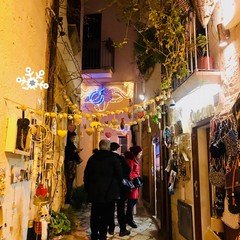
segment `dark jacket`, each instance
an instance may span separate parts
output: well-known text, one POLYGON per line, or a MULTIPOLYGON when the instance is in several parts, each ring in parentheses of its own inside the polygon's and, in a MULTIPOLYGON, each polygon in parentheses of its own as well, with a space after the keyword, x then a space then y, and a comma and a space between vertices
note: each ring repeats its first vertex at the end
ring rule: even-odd
POLYGON ((66 146, 65 149, 65 163, 72 161, 76 162, 78 165, 81 161, 79 155, 76 151, 77 147, 75 146, 73 142, 69 141, 68 141, 66 146))
POLYGON ((119 187, 122 180, 122 170, 120 162, 117 156, 113 152, 105 150, 99 150, 94 153, 89 159, 87 163, 86 167, 84 171, 84 186, 88 196, 88 200, 91 202, 110 202, 119 198, 119 187))
MULTIPOLYGON (((123 178, 129 178, 129 175, 131 171, 131 169, 127 162, 126 162, 125 158, 117 153, 113 152, 119 160, 121 164, 122 170, 123 178)), ((120 197, 122 198, 126 198, 126 194, 128 190, 126 190, 126 189, 121 183, 120 186, 120 197)))

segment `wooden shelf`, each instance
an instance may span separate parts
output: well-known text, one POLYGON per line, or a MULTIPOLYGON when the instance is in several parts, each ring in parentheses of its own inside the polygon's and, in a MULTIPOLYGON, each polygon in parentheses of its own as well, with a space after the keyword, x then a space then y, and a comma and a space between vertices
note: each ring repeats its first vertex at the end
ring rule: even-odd
POLYGON ((30 151, 28 152, 16 149, 15 149, 13 153, 20 155, 30 156, 30 151))
POLYGON ((30 151, 25 151, 17 149, 16 148, 17 130, 17 122, 18 118, 15 116, 13 116, 8 118, 7 136, 6 140, 5 151, 5 152, 9 152, 15 154, 21 155, 30 156, 30 151))

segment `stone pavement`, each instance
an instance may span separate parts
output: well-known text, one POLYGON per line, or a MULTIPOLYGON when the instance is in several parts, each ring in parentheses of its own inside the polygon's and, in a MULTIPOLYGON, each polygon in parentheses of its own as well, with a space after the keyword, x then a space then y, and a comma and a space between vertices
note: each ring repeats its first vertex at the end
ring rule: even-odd
MULTIPOLYGON (((134 219, 139 228, 132 228, 127 225, 127 229, 131 231, 131 233, 129 236, 119 237, 119 228, 117 224, 117 218, 115 218, 116 228, 115 226, 115 231, 114 235, 108 235, 108 240, 120 239, 123 240, 159 240, 163 239, 159 234, 159 230, 157 225, 154 220, 147 212, 144 207, 138 204, 137 210, 134 219)), ((53 239, 55 240, 90 240, 90 230, 89 226, 90 212, 90 205, 88 205, 81 210, 75 213, 79 221, 75 230, 69 235, 60 236, 53 239)))

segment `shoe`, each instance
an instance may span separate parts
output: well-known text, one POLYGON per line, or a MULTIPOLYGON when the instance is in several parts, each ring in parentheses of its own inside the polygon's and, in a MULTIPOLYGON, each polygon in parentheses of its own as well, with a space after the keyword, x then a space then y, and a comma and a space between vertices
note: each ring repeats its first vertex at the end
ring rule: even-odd
POLYGON ((128 230, 124 230, 126 231, 120 231, 119 236, 125 236, 130 235, 131 232, 128 230))
POLYGON ((128 225, 132 227, 133 228, 137 228, 138 227, 134 221, 130 222, 128 222, 128 225))
POLYGON ((109 235, 114 235, 114 230, 108 230, 109 235))
POLYGON ((91 234, 91 238, 89 239, 94 240, 98 240, 99 239, 99 235, 97 234, 91 234))

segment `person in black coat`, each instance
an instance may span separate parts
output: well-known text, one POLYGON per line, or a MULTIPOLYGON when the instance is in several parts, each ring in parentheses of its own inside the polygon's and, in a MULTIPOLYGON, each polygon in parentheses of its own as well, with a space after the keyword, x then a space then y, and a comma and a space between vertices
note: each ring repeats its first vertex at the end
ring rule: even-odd
MULTIPOLYGON (((117 217, 120 229, 119 237, 120 236, 125 236, 130 234, 130 231, 126 229, 125 207, 125 202, 127 198, 127 191, 123 186, 121 183, 120 188, 120 197, 117 201, 117 217)), ((128 176, 131 170, 130 166, 127 163, 124 157, 119 154, 120 146, 118 143, 112 141, 110 149, 116 156, 119 160, 121 164, 123 174, 123 178, 128 178, 128 176)), ((114 235, 115 222, 114 217, 115 219, 115 202, 111 207, 112 207, 110 219, 109 223, 109 227, 108 231, 110 235, 114 235)))
POLYGON ((90 218, 91 238, 93 240, 107 240, 107 228, 110 216, 110 212, 112 204, 120 197, 119 188, 120 184, 122 181, 122 170, 121 165, 118 159, 114 153, 110 151, 110 147, 111 141, 104 139, 99 142, 99 150, 97 151, 88 159, 86 167, 84 171, 84 186, 88 197, 88 201, 91 202, 91 214, 90 218))
POLYGON ((66 183, 66 193, 65 202, 66 204, 70 204, 71 202, 72 190, 73 186, 73 182, 76 176, 77 166, 78 163, 79 165, 82 161, 80 158, 79 153, 81 150, 82 149, 78 149, 74 144, 74 141, 77 133, 68 131, 67 136, 67 142, 65 148, 64 168, 66 183))

